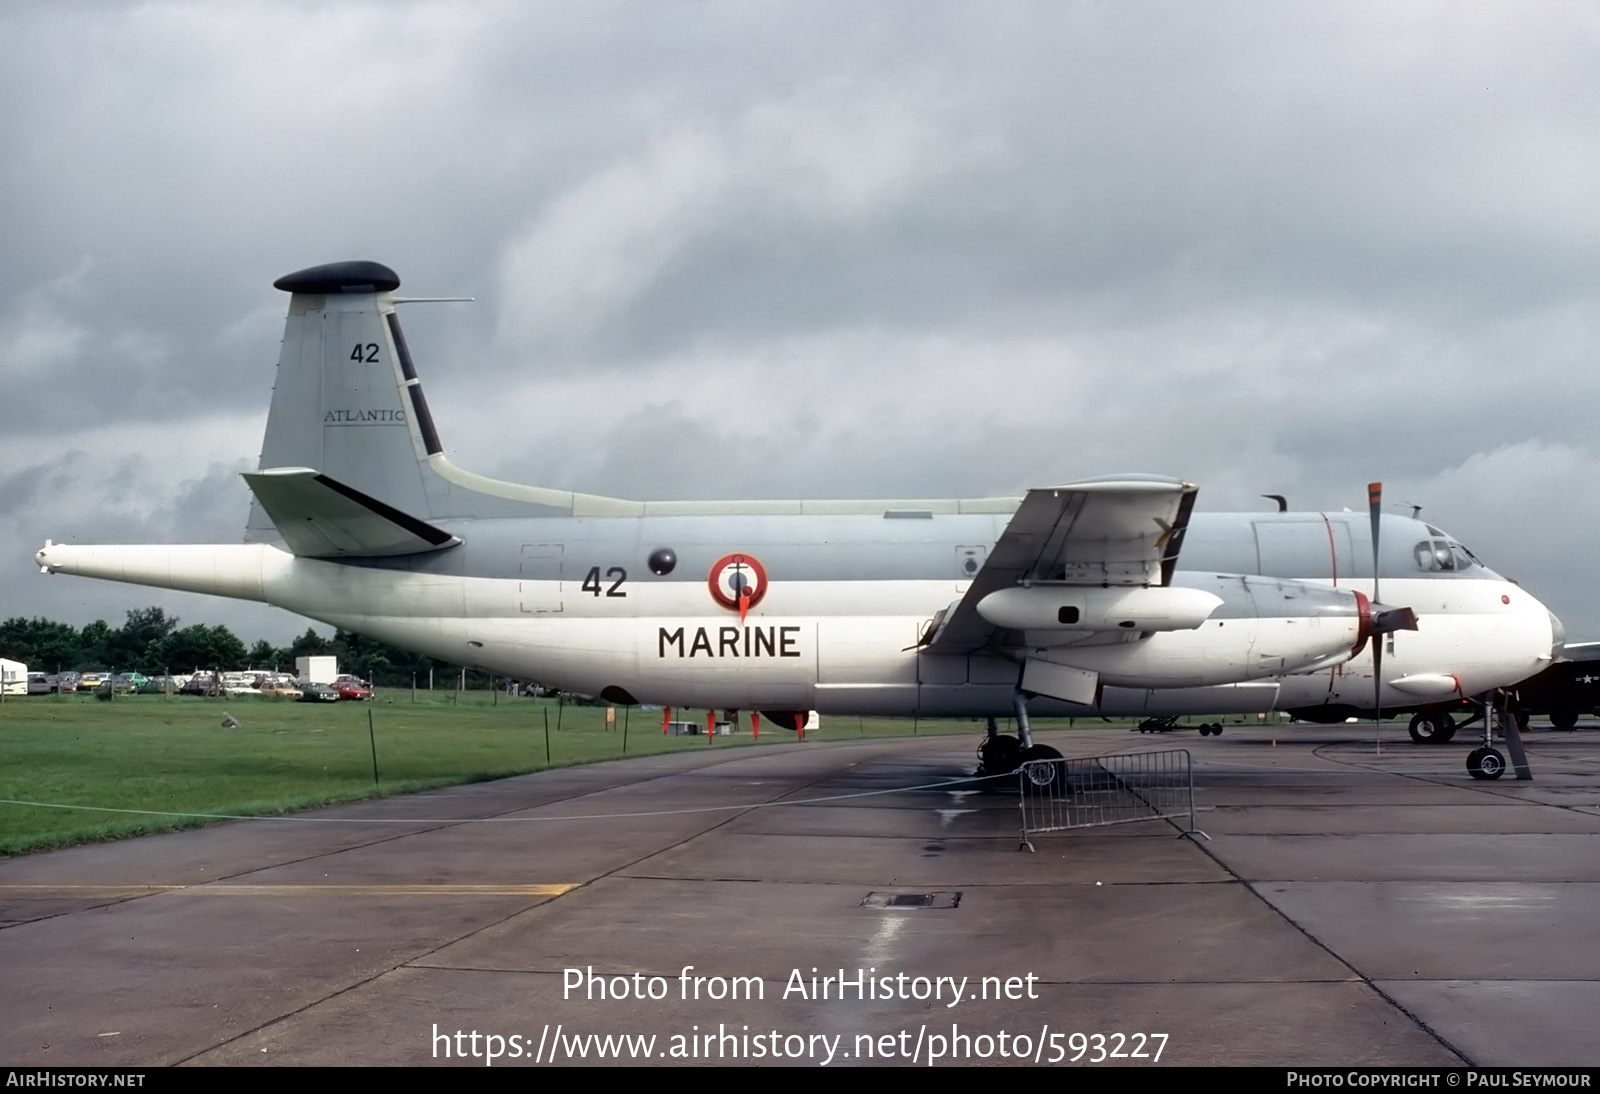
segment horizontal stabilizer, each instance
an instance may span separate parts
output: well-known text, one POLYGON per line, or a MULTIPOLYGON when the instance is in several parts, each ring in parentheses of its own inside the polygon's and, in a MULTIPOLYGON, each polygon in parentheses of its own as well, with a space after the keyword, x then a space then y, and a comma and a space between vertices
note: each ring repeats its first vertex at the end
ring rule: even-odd
POLYGON ((400 556, 436 551, 460 544, 459 538, 309 468, 280 468, 246 473, 242 475, 294 556, 315 558, 400 556))

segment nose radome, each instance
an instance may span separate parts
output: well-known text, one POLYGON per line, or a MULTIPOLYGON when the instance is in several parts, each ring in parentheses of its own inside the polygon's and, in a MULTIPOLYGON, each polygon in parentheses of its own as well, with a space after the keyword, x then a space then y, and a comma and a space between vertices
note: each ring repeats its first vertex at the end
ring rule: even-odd
POLYGON ((1552 612, 1546 609, 1550 621, 1552 636, 1552 644, 1551 655, 1553 659, 1559 659, 1563 654, 1567 633, 1562 621, 1552 612))

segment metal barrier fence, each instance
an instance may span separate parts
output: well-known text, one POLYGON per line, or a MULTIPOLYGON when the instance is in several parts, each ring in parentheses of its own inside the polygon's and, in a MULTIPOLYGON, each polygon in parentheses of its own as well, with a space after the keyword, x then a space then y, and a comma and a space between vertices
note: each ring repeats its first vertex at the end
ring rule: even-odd
POLYGON ((1030 836, 1041 833, 1163 819, 1179 823, 1182 835, 1206 835, 1194 827, 1193 783, 1190 753, 1182 749, 1094 757, 1029 761, 1018 768, 1019 792, 1022 823, 1020 849, 1034 851, 1030 836))

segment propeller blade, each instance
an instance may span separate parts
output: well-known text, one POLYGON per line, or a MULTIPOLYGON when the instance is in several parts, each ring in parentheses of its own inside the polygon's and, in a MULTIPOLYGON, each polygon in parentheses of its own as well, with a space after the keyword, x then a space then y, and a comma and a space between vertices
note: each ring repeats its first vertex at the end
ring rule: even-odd
POLYGON ((1381 703, 1382 681, 1382 658, 1384 641, 1381 635, 1375 635, 1373 643, 1374 687, 1374 721, 1375 747, 1377 751, 1381 753, 1381 732, 1382 710, 1381 703))
MULTIPOLYGON (((1382 657, 1385 631, 1379 630, 1379 625, 1390 612, 1375 612, 1373 621, 1374 715, 1375 747, 1381 752, 1382 686, 1382 657)), ((1380 602, 1379 574, 1380 570, 1380 535, 1382 484, 1378 482, 1369 483, 1369 506, 1373 559, 1373 584, 1372 601, 1375 606, 1380 602)))
POLYGON ((1382 483, 1369 483, 1369 510, 1371 522, 1371 534, 1373 558, 1374 581, 1372 599, 1374 604, 1381 602, 1379 592, 1380 535, 1382 483))

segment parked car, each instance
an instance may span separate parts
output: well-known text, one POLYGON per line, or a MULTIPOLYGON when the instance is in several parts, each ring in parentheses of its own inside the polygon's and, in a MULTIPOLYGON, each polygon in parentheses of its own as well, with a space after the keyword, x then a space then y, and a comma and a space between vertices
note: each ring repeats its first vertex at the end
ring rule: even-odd
POLYGON ((298 681, 299 699, 306 702, 336 702, 340 697, 338 691, 328 684, 309 681, 298 681))
POLYGON ((252 671, 224 673, 222 684, 222 689, 227 696, 252 695, 260 694, 259 684, 264 674, 252 671))
POLYGON ((222 694, 222 684, 220 679, 215 673, 207 671, 195 671, 180 689, 180 694, 206 696, 214 696, 222 694))
POLYGON ((374 694, 371 686, 358 679, 341 677, 331 685, 341 700, 370 700, 374 694))
POLYGON ((258 683, 258 689, 262 695, 281 699, 296 700, 301 699, 301 692, 291 677, 286 677, 280 674, 268 674, 260 679, 258 683))

